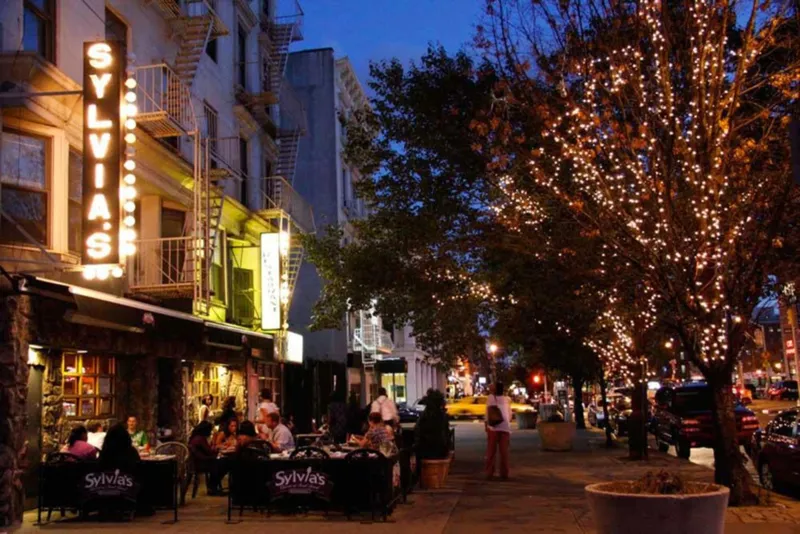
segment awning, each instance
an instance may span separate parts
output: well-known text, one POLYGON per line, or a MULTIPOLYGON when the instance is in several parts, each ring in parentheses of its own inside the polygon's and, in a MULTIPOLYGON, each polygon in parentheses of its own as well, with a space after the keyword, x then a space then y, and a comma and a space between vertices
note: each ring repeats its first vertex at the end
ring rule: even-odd
POLYGON ((380 373, 388 374, 389 373, 407 373, 408 368, 406 360, 403 358, 397 358, 393 359, 387 359, 377 360, 375 364, 376 370, 380 373))
POLYGON ((210 346, 229 349, 230 350, 241 350, 247 347, 258 349, 253 355, 259 354, 264 355, 266 360, 274 360, 274 341, 271 335, 262 333, 231 325, 209 321, 205 321, 206 333, 205 343, 210 346))

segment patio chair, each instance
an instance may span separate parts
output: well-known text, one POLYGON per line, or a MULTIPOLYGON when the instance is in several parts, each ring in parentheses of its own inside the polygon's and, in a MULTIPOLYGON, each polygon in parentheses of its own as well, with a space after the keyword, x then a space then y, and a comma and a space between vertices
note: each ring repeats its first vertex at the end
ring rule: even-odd
POLYGON ((348 501, 346 505, 346 515, 350 520, 353 509, 359 510, 359 503, 365 497, 369 503, 372 520, 374 521, 376 508, 380 511, 385 522, 387 515, 387 505, 383 501, 383 489, 386 483, 386 457, 380 452, 374 449, 360 448, 347 454, 345 458, 348 465, 349 481, 348 501))
POLYGON ((192 464, 190 461, 190 455, 188 447, 179 442, 170 442, 159 445, 154 452, 158 455, 174 455, 177 462, 177 479, 181 505, 185 505, 185 499, 191 477, 190 468, 192 464))

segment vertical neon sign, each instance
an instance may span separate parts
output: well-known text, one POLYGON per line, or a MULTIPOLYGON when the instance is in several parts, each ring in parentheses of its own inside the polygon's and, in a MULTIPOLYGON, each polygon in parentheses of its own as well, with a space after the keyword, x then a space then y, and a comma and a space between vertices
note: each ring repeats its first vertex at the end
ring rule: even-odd
POLYGON ((123 98, 122 77, 122 61, 119 42, 84 42, 84 74, 83 78, 84 122, 83 194, 84 200, 83 227, 84 242, 82 260, 84 277, 88 279, 105 279, 109 276, 122 277, 124 257, 135 252, 134 244, 135 178, 132 172, 135 168, 133 143, 136 139, 132 131, 137 126, 133 117, 136 113, 133 70, 129 69, 125 85, 128 89, 123 98), (124 186, 120 180, 124 168, 124 186), (123 144, 123 123, 126 134, 123 144))

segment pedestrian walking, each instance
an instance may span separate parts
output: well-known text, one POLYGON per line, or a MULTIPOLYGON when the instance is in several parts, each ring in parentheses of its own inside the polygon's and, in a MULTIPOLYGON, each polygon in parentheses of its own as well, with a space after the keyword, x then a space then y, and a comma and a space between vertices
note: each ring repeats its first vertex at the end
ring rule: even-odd
POLYGON ((399 423, 398 411, 396 405, 392 399, 388 398, 387 391, 384 387, 378 389, 379 397, 372 403, 370 413, 380 413, 385 424, 393 427, 397 421, 399 423))
POLYGON ((490 389, 490 393, 487 402, 485 425, 487 435, 486 476, 490 479, 494 476, 496 459, 499 454, 500 474, 502 479, 507 479, 509 475, 509 464, 510 424, 511 416, 510 401, 508 397, 504 395, 504 386, 502 382, 497 382, 490 389))

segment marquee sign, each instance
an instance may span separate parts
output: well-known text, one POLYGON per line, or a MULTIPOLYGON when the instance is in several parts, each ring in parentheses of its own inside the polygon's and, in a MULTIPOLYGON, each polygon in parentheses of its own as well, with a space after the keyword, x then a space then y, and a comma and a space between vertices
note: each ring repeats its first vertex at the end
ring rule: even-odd
POLYGON ((109 276, 122 277, 125 257, 134 253, 135 225, 135 177, 132 172, 135 168, 133 143, 136 139, 132 131, 135 127, 136 101, 134 72, 132 68, 128 70, 125 85, 128 89, 123 98, 122 71, 123 60, 119 43, 114 41, 84 42, 84 65, 83 88, 84 113, 83 196, 84 201, 83 224, 83 245, 82 260, 84 277, 88 279, 105 279, 109 276), (124 183, 120 180, 124 172, 124 183))

